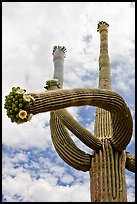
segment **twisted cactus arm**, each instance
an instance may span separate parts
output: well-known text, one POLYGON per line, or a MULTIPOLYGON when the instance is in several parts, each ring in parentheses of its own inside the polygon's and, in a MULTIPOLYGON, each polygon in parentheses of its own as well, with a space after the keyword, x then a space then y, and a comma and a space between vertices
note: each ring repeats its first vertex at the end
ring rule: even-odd
POLYGON ((125 102, 123 98, 118 94, 114 92, 108 90, 102 89, 70 89, 68 90, 55 90, 45 93, 31 94, 35 99, 35 103, 32 107, 31 106, 29 111, 34 115, 39 113, 56 110, 62 109, 73 106, 79 106, 90 105, 99 107, 111 112, 112 117, 113 135, 111 139, 112 144, 114 148, 120 151, 124 150, 130 141, 131 140, 133 123, 130 111, 125 102), (119 126, 120 130, 118 128, 119 126))
POLYGON ((97 150, 101 148, 102 144, 102 142, 96 137, 92 134, 85 128, 76 121, 66 109, 63 109, 55 111, 56 114, 63 124, 77 137, 86 145, 94 150, 97 150))
MULTIPOLYGON (((57 152, 62 159, 68 164, 74 168, 78 170, 84 171, 88 171, 90 167, 91 163, 90 161, 91 159, 91 155, 87 154, 79 149, 75 144, 71 138, 67 130, 58 117, 56 113, 56 112, 51 111, 50 114, 50 124, 51 136, 53 144, 57 152)), ((53 90, 57 90, 59 87, 60 89, 59 85, 58 80, 50 80, 46 82, 46 87, 49 92, 53 90)))
POLYGON ((135 173, 135 156, 133 155, 128 152, 126 152, 126 166, 125 166, 127 170, 128 170, 135 173))
POLYGON ((60 121, 54 112, 50 112, 50 123, 51 135, 54 146, 60 157, 68 164, 74 168, 78 170, 84 171, 84 172, 89 170, 91 165, 91 155, 88 154, 78 148, 70 137, 68 132, 65 127, 60 121))

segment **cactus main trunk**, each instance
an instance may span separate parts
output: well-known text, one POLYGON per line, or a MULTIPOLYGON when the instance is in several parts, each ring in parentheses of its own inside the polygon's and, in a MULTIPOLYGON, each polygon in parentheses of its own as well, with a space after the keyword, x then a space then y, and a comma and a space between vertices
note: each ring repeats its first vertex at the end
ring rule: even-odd
POLYGON ((119 152, 114 150, 111 145, 109 139, 104 139, 103 142, 103 149, 98 151, 94 151, 92 158, 90 173, 90 184, 91 198, 91 202, 125 202, 127 201, 126 190, 125 169, 125 165, 126 157, 125 151, 119 152))
MULTIPOLYGON (((94 129, 94 135, 101 140, 103 144, 102 143, 103 148, 98 151, 93 151, 92 162, 90 172, 90 182, 91 198, 91 202, 127 202, 126 189, 125 168, 126 156, 125 151, 118 151, 114 150, 110 141, 113 136, 113 132, 112 121, 111 116, 109 112, 103 109, 96 107, 96 117, 94 129)), ((106 89, 111 90, 110 69, 110 65, 108 53, 108 24, 104 22, 100 22, 98 25, 98 30, 100 33, 100 45, 99 68, 99 89, 106 89)))

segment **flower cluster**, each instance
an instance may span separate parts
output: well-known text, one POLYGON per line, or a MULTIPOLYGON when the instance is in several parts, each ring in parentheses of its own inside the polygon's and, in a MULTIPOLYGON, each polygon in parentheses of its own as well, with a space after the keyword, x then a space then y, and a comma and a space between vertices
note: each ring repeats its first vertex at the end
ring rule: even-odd
POLYGON ((107 25, 105 26, 109 27, 109 24, 104 21, 100 21, 97 26, 97 33, 99 31, 99 27, 102 25, 107 25))
POLYGON ((59 83, 58 79, 52 79, 54 80, 50 80, 46 81, 46 86, 44 88, 48 89, 47 90, 52 87, 55 86, 59 88, 60 88, 60 81, 59 83))
POLYGON ((16 122, 18 124, 24 123, 25 122, 30 121, 33 115, 29 111, 30 106, 31 106, 35 103, 35 99, 30 95, 26 95, 25 92, 27 92, 23 89, 20 89, 20 87, 13 87, 11 93, 10 91, 9 95, 5 96, 5 101, 4 108, 5 108, 7 112, 7 116, 11 119, 11 122, 16 122))
MULTIPOLYGON (((63 54, 65 54, 67 50, 66 49, 63 45, 63 47, 61 46, 54 46, 53 49, 53 53, 52 54, 54 55, 56 51, 61 51, 65 53, 63 54)), ((66 55, 63 56, 66 57, 66 55)))

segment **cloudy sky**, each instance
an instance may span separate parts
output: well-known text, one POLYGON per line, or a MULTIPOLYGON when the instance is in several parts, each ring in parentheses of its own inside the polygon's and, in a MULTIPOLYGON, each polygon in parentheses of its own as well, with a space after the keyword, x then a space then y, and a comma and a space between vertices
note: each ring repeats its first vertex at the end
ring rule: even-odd
MULTIPOLYGON (((46 80, 53 79, 53 65, 52 50, 54 45, 59 45, 67 47, 67 55, 65 59, 64 80, 64 88, 71 88, 86 87, 97 88, 98 84, 98 62, 100 41, 100 37, 97 31, 97 22, 104 20, 109 24, 109 52, 111 67, 112 90, 118 93, 124 98, 130 109, 133 117, 133 123, 135 120, 135 7, 134 2, 2 2, 2 98, 4 103, 5 97, 11 90, 12 86, 19 86, 27 90, 27 92, 43 92, 46 80)), ((85 173, 74 169, 66 164, 57 154, 51 141, 49 123, 49 113, 44 113, 34 116, 31 122, 22 125, 18 125, 11 123, 3 108, 3 120, 2 124, 3 140, 3 159, 2 170, 3 174, 2 181, 3 202, 53 202, 90 202, 89 172, 85 173)), ((95 108, 86 106, 82 107, 68 108, 69 112, 83 125, 89 130, 93 132, 93 128, 95 112, 95 108)), ((126 170, 127 191, 128 201, 135 202, 135 179, 134 174, 126 170)), ((90 153, 92 151, 78 140, 71 134, 72 138, 79 148, 90 153)), ((133 136, 127 148, 133 155, 135 152, 135 134, 133 130, 133 136)))

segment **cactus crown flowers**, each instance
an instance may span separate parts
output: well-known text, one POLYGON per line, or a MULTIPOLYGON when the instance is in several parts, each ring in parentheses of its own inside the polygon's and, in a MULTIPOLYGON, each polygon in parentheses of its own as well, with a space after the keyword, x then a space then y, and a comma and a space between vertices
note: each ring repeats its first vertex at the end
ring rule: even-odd
POLYGON ((23 89, 20 89, 20 87, 13 87, 11 93, 10 91, 9 95, 5 96, 5 101, 4 108, 6 109, 7 115, 11 120, 11 122, 16 122, 14 123, 20 124, 25 122, 30 121, 33 115, 29 112, 29 108, 35 103, 35 99, 30 95, 26 95, 25 92, 27 92, 23 89))
POLYGON ((100 21, 97 26, 97 33, 99 31, 99 27, 102 25, 107 25, 105 26, 109 27, 109 24, 104 21, 100 21))
POLYGON ((50 80, 46 81, 46 86, 44 88, 48 90, 49 88, 53 86, 58 86, 56 87, 60 88, 60 81, 59 83, 58 79, 52 79, 54 80, 50 80))
POLYGON ((63 46, 64 47, 60 46, 54 46, 53 49, 53 53, 52 54, 54 55, 56 51, 60 51, 64 52, 64 57, 66 57, 65 52, 66 54, 66 48, 63 46))

